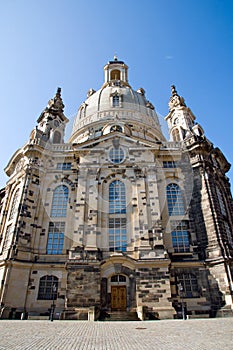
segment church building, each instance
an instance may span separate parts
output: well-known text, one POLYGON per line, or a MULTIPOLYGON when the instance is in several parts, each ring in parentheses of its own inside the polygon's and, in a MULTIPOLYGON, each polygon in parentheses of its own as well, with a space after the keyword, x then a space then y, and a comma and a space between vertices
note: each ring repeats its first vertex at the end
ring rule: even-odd
POLYGON ((169 140, 163 135, 158 116, 152 103, 146 99, 145 89, 133 90, 128 79, 128 66, 116 57, 104 66, 104 83, 98 91, 89 89, 86 100, 79 107, 68 142, 63 141, 68 120, 64 113, 64 107, 60 87, 42 112, 25 145, 16 151, 6 166, 5 171, 9 178, 5 187, 0 192, 0 318, 53 318, 63 320, 137 319, 141 320, 233 316, 233 204, 229 181, 226 174, 231 168, 223 153, 206 138, 203 128, 197 123, 194 115, 173 85, 166 119, 169 131, 169 140))

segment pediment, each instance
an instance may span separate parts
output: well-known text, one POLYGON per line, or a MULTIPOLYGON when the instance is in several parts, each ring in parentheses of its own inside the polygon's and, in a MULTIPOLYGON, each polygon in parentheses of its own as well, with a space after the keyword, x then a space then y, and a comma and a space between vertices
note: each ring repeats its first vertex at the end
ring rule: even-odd
POLYGON ((106 149, 107 146, 113 145, 117 143, 120 145, 135 148, 141 148, 148 149, 152 148, 154 149, 158 149, 162 143, 163 142, 157 141, 154 142, 138 138, 134 136, 128 136, 119 132, 114 132, 107 135, 100 136, 99 138, 91 140, 88 140, 82 143, 76 144, 75 142, 73 145, 74 150, 88 150, 98 148, 102 148, 106 149))

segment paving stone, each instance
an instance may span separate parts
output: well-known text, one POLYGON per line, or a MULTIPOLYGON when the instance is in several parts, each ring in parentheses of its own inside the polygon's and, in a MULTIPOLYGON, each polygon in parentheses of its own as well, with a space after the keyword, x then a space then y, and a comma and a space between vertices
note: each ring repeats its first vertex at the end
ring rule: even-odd
POLYGON ((231 349, 233 340, 233 318, 220 318, 222 319, 174 320, 137 322, 99 322, 77 321, 31 321, 0 320, 0 350, 85 350, 172 350, 218 350, 231 349))

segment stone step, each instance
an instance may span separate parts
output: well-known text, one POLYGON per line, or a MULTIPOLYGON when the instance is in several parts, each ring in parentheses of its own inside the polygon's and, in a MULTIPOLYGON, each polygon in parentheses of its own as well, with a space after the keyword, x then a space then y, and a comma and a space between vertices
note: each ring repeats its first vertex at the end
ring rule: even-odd
POLYGON ((105 314, 102 320, 105 321, 140 321, 140 319, 138 317, 137 312, 118 311, 117 311, 110 311, 112 312, 105 313, 105 314))

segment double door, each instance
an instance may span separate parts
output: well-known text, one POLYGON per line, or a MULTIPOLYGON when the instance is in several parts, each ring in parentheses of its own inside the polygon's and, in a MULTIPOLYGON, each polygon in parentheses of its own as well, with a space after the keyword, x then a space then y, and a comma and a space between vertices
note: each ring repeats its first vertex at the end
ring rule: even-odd
POLYGON ((126 286, 112 286, 111 289, 111 308, 114 310, 125 310, 127 305, 126 300, 127 293, 126 292, 126 286))

